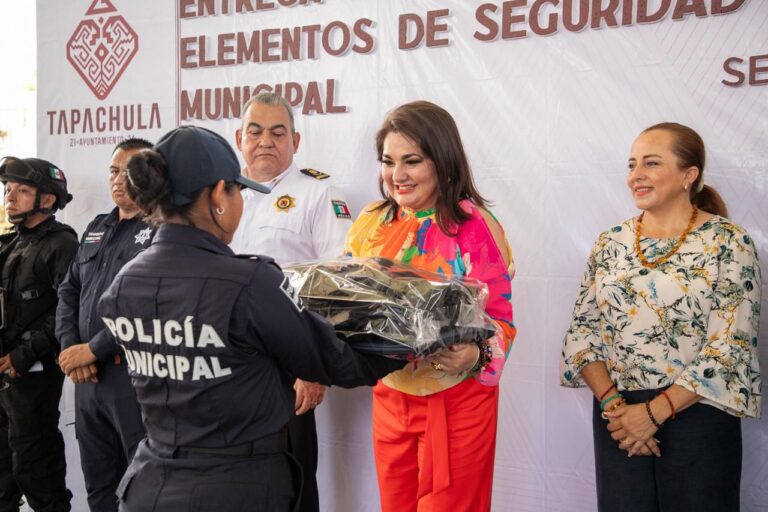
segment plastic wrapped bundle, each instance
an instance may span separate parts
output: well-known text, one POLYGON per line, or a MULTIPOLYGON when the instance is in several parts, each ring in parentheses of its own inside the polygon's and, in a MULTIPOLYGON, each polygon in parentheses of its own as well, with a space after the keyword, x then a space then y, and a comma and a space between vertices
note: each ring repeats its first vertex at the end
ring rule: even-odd
POLYGON ((382 258, 358 258, 287 265, 283 271, 301 298, 305 307, 329 320, 334 326, 339 337, 359 351, 406 359, 423 356, 453 344, 478 342, 495 335, 496 326, 484 310, 488 292, 485 283, 470 279, 447 278, 443 275, 419 270, 382 258))

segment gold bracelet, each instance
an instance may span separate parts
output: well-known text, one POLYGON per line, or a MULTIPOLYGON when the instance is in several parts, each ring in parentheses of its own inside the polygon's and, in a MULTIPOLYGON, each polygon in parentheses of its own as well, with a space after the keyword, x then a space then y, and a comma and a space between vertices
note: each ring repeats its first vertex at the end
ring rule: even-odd
POLYGON ((626 400, 622 397, 611 402, 608 404, 612 406, 610 407, 606 407, 606 412, 612 412, 620 407, 624 405, 626 405, 626 400))

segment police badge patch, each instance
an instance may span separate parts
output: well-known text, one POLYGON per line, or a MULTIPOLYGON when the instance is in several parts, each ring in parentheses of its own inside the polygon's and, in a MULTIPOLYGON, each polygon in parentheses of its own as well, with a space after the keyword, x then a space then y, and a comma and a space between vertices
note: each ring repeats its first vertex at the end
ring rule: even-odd
POLYGON ((279 197, 275 201, 274 205, 277 211, 288 212, 292 208, 296 206, 295 202, 295 198, 294 198, 287 194, 279 197))
POLYGON ((151 228, 146 228, 138 232, 134 237, 135 239, 135 244, 139 244, 143 245, 149 240, 151 236, 152 230, 151 228))

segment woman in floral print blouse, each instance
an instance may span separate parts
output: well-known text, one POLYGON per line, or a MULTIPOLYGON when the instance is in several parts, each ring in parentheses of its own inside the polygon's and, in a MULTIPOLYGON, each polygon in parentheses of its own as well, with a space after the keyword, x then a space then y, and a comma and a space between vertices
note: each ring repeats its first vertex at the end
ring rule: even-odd
POLYGON ((589 386, 596 397, 593 418, 598 501, 600 512, 713 511, 739 511, 741 456, 740 418, 760 416, 760 379, 757 348, 761 281, 755 246, 744 229, 726 219, 727 211, 719 195, 704 183, 705 144, 693 129, 674 123, 663 123, 644 130, 632 145, 627 182, 641 215, 603 232, 593 247, 563 347, 561 381, 565 387, 589 386))

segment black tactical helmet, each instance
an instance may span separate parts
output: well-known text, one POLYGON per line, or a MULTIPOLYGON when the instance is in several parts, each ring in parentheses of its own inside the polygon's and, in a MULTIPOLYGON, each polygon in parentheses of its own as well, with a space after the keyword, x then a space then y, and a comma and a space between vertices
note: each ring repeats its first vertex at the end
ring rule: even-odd
POLYGON ((67 190, 67 182, 63 171, 53 164, 45 160, 34 158, 21 159, 9 156, 3 158, 0 164, 0 181, 4 184, 8 182, 21 183, 36 187, 38 191, 38 197, 36 201, 35 210, 50 214, 57 209, 62 209, 74 198, 67 190), (49 193, 56 196, 56 202, 51 210, 39 209, 39 193, 49 193))

